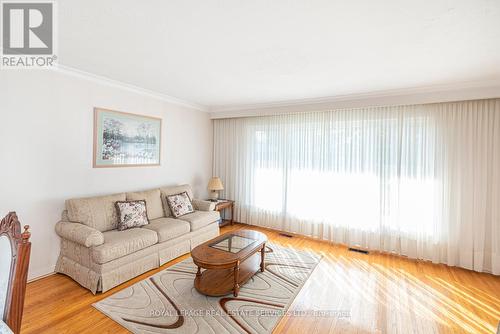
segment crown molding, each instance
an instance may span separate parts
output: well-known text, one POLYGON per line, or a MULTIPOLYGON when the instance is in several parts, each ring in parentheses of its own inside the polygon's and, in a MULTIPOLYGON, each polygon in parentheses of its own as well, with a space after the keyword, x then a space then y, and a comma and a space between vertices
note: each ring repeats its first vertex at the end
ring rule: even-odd
POLYGON ((302 112, 321 111, 344 108, 356 108, 374 106, 420 104, 491 98, 500 98, 500 78, 480 81, 473 81, 442 85, 434 85, 351 94, 317 98, 311 98, 264 103, 215 106, 210 107, 190 102, 157 92, 95 74, 60 64, 52 69, 57 72, 125 90, 164 101, 173 104, 204 112, 209 112, 212 119, 259 116, 282 114, 302 112))
POLYGON ((180 99, 164 94, 154 91, 142 88, 141 87, 119 81, 77 69, 64 65, 60 64, 52 68, 53 71, 95 82, 109 86, 125 90, 160 100, 177 105, 201 111, 207 112, 209 111, 208 107, 180 99))
POLYGON ((253 104, 210 107, 211 119, 242 117, 261 116, 302 112, 322 111, 345 108, 357 108, 374 106, 402 105, 435 103, 477 99, 496 98, 500 97, 500 79, 464 82, 444 85, 433 85, 371 92, 355 94, 351 94, 328 97, 253 104))

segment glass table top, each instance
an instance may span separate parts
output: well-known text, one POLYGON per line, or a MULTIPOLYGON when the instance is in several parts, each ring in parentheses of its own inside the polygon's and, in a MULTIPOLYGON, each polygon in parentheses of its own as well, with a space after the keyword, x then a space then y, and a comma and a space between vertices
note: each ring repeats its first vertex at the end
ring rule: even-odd
POLYGON ((210 245, 210 247, 224 251, 233 253, 237 253, 248 246, 256 241, 256 240, 231 234, 226 237, 215 243, 210 245))

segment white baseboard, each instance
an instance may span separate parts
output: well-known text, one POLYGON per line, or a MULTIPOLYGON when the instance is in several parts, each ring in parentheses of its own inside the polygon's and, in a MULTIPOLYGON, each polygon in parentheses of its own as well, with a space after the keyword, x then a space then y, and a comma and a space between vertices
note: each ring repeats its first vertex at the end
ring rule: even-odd
POLYGON ((28 279, 28 283, 38 280, 51 275, 55 274, 55 265, 47 268, 39 269, 29 272, 28 279))

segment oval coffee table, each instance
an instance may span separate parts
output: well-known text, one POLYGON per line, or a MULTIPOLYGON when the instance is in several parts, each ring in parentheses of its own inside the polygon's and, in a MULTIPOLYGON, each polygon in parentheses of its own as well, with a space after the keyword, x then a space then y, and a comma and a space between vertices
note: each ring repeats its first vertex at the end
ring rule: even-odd
POLYGON ((191 252, 192 260, 198 267, 194 285, 197 291, 205 295, 214 296, 222 296, 232 292, 235 297, 238 295, 240 286, 247 282, 257 271, 264 271, 265 243, 268 241, 266 235, 257 231, 243 230, 223 234, 196 247, 191 252))

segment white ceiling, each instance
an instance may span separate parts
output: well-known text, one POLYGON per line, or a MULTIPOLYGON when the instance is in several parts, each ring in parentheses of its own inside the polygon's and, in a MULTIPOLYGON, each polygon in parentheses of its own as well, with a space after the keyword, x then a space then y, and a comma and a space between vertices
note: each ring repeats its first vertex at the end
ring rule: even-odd
POLYGON ((216 109, 232 106, 336 96, 414 87, 420 87, 496 79, 500 79, 500 0, 385 0, 381 1, 365 0, 304 0, 300 1, 280 0, 177 0, 173 1, 103 0, 58 0, 59 63, 66 66, 216 109))

